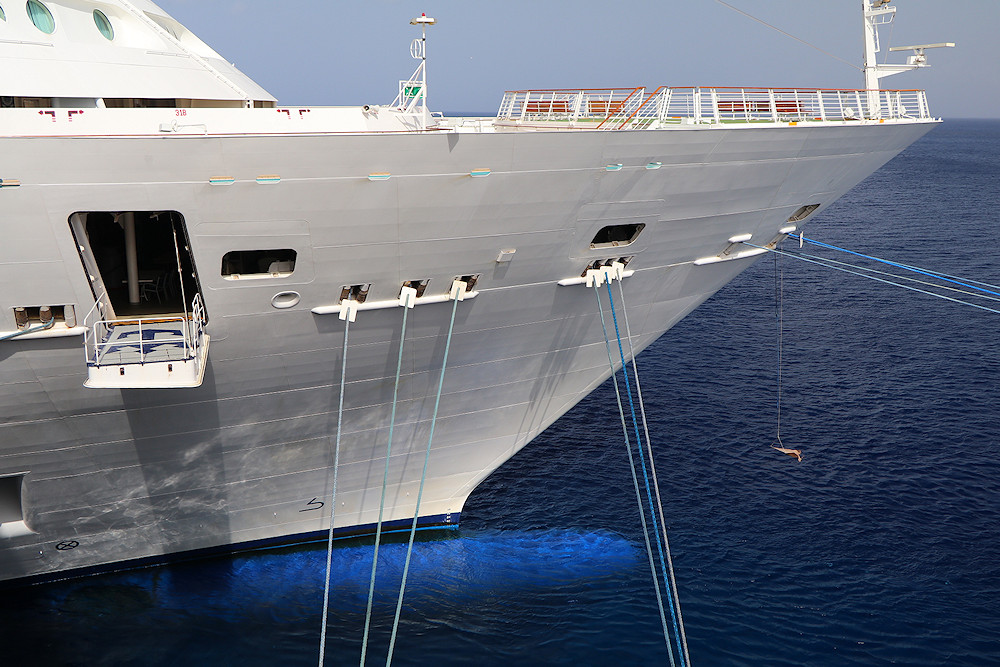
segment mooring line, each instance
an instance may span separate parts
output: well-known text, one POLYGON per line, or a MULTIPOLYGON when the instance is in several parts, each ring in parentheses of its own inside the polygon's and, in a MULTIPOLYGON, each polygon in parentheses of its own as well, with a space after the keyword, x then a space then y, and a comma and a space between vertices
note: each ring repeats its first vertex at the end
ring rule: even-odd
POLYGON ((348 318, 345 323, 338 415, 334 462, 332 491, 330 498, 330 521, 326 559, 326 568, 319 656, 318 667, 323 667, 325 655, 329 598, 334 530, 335 508, 343 414, 344 398, 346 379, 346 366, 349 336, 350 319, 348 318))
POLYGON ((834 250, 877 262, 885 264, 956 284, 1000 297, 1000 287, 978 281, 966 281, 965 279, 916 266, 893 261, 861 253, 806 237, 800 234, 789 234, 790 237, 821 247, 834 250), (984 289, 974 284, 984 285, 994 289, 984 289))
POLYGON ((641 441, 636 413, 632 395, 628 373, 628 369, 624 354, 620 331, 611 288, 611 280, 606 282, 610 310, 612 315, 625 385, 625 390, 628 400, 646 492, 660 563, 671 611, 671 618, 674 628, 675 638, 682 667, 684 667, 683 654, 673 599, 669 585, 669 580, 663 546, 659 538, 660 529, 657 520, 647 467, 641 441))
POLYGON ((647 451, 649 456, 650 472, 653 479, 654 489, 666 554, 669 572, 669 584, 673 593, 673 603, 676 608, 677 620, 675 631, 680 636, 684 661, 690 666, 690 659, 686 634, 680 603, 664 514, 647 420, 636 361, 636 357, 625 302, 623 283, 619 280, 619 286, 621 309, 626 331, 626 337, 629 343, 632 370, 635 381, 647 451))
POLYGON ((644 509, 633 455, 631 450, 630 439, 620 392, 617 380, 617 375, 612 358, 610 342, 603 310, 603 305, 600 299, 600 286, 595 283, 594 288, 597 299, 606 349, 616 395, 627 453, 635 491, 647 554, 665 641, 671 666, 676 667, 659 582, 659 576, 657 572, 644 509))
POLYGON ((459 299, 454 297, 451 316, 442 363, 438 386, 423 465, 414 514, 409 536, 401 584, 395 612, 386 663, 386 667, 391 664, 401 612, 402 605, 415 536, 423 490, 427 474, 428 464, 444 381, 459 299))
MULTIPOLYGON (((887 280, 882 279, 857 271, 853 271, 824 262, 806 258, 797 253, 785 251, 770 247, 760 246, 746 242, 741 242, 748 246, 791 257, 809 263, 840 271, 885 284, 891 285, 971 307, 997 314, 1000 314, 1000 310, 995 309, 925 290, 887 280)), ((863 270, 861 267, 854 267, 863 270)))
MULTIPOLYGON (((889 277, 968 296, 995 302, 1000 302, 1000 297, 988 296, 993 293, 988 290, 981 290, 973 286, 953 280, 947 281, 953 283, 966 286, 984 293, 973 292, 912 277, 901 275, 853 264, 800 251, 794 253, 802 257, 807 257, 824 262, 848 267, 875 274, 889 277)), ((918 271, 916 272, 935 277, 932 273, 918 271)))
POLYGON ((403 313, 396 371, 394 385, 387 446, 386 451, 378 518, 376 526, 374 549, 370 579, 362 647, 360 661, 360 666, 364 667, 366 658, 368 641, 372 614, 377 565, 383 522, 385 502, 387 488, 396 412, 398 401, 398 393, 409 307, 403 303, 403 313))

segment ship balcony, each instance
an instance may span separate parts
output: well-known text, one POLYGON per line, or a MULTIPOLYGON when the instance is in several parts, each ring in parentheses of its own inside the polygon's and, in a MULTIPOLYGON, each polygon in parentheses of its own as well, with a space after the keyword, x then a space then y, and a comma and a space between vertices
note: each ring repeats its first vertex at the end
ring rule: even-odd
POLYGON ((89 388, 174 388, 197 387, 202 384, 206 367, 210 338, 204 329, 204 313, 199 296, 195 298, 191 312, 183 316, 98 320, 86 327, 85 346, 88 377, 84 384, 89 388))

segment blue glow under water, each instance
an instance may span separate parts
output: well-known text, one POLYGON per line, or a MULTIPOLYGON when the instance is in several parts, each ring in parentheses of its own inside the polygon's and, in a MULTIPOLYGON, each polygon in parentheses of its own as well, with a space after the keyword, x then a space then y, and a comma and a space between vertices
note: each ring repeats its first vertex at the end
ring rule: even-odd
MULTIPOLYGON (((983 665, 1000 663, 1000 360, 996 333, 1000 317, 784 259, 783 441, 803 451, 803 463, 774 452, 776 351, 773 262, 766 257, 643 354, 639 363, 694 665, 983 665)), ((607 383, 484 483, 469 500, 458 534, 416 544, 394 664, 666 664, 667 653, 660 631, 612 390, 607 383)), ((316 664, 325 558, 324 544, 98 577, 3 593, 0 603, 1 664, 87 665, 316 664)), ((986 281, 1000 283, 997 252, 1000 212, 1000 122, 954 120, 935 130, 809 225, 808 235, 840 246, 986 281)), ((358 664, 372 548, 355 543, 336 549, 327 664, 358 664)), ((405 546, 393 543, 382 548, 369 664, 383 663, 405 546)))

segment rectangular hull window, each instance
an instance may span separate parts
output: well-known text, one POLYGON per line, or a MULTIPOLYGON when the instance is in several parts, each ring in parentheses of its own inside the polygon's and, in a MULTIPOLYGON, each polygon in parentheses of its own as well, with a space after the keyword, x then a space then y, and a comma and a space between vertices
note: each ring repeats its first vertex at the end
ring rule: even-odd
POLYGON ((295 250, 289 249, 269 249, 267 250, 253 250, 231 251, 225 254, 222 260, 222 276, 226 279, 233 280, 271 278, 279 278, 289 276, 294 270, 297 254, 295 250))
POLYGON ((788 218, 788 222, 797 222, 803 220, 810 215, 817 209, 819 208, 820 204, 810 204, 799 208, 792 216, 788 218))
POLYGON ((633 243, 645 227, 645 223, 636 223, 632 224, 624 224, 607 226, 598 231, 590 245, 591 249, 625 246, 633 243))

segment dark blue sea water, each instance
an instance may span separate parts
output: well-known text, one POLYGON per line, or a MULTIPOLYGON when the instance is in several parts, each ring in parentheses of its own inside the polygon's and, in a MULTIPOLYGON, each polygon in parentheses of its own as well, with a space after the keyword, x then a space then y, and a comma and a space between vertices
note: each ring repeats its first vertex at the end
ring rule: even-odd
MULTIPOLYGON (((770 450, 776 423, 775 264, 766 257, 639 357, 693 664, 700 665, 1000 665, 1000 350, 996 344, 999 316, 783 259, 782 438, 804 453, 801 463, 770 450)), ((611 384, 595 392, 483 484, 469 501, 459 533, 416 545, 394 665, 667 664, 667 654, 660 631, 611 384)), ((9 592, 0 597, 0 665, 307 665, 316 663, 325 552, 321 545, 103 576, 9 592)), ((807 235, 833 244, 995 283, 1000 282, 1000 121, 951 121, 931 133, 810 224, 807 235)), ((335 550, 328 664, 358 664, 372 547, 353 543, 335 550)), ((383 548, 370 664, 383 663, 405 546, 383 548)))

